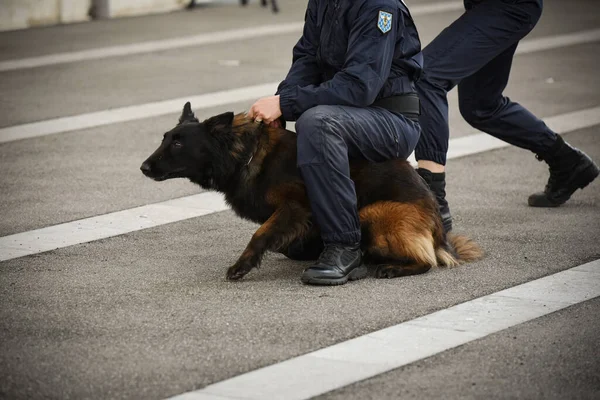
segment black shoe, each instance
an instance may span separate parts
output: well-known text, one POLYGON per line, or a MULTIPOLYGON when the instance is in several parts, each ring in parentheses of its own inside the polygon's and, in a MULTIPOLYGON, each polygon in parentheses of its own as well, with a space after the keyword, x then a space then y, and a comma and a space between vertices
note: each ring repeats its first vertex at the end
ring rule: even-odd
POLYGON ((302 240, 298 239, 294 240, 288 247, 279 251, 280 253, 293 260, 298 261, 312 261, 317 260, 324 249, 324 244, 320 236, 315 237, 302 240))
POLYGON ((544 191, 537 193, 531 195, 528 200, 528 204, 533 207, 556 207, 561 205, 566 202, 577 189, 582 189, 594 180, 600 173, 598 166, 584 153, 568 144, 559 136, 556 143, 546 155, 539 154, 535 157, 541 161, 545 161, 549 166, 550 176, 544 191))
POLYGON ((445 173, 433 173, 426 169, 418 168, 417 172, 427 184, 435 196, 438 206, 445 234, 452 230, 452 216, 451 216, 448 203, 445 198, 446 195, 445 190, 445 173))
POLYGON ((304 284, 325 285, 340 285, 345 283, 349 280, 357 280, 367 277, 367 267, 362 264, 362 253, 359 245, 326 244, 316 264, 306 269, 303 273, 301 279, 304 284))

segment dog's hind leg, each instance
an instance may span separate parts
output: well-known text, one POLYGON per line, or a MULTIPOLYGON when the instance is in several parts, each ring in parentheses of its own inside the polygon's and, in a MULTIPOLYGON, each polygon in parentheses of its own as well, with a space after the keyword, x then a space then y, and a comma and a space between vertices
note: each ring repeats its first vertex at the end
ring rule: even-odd
POLYGON ((272 7, 272 11, 273 13, 277 13, 279 12, 279 8, 278 5, 277 0, 271 0, 272 7))
POLYGON ((262 259, 266 251, 276 251, 289 245, 292 241, 305 235, 310 228, 310 212, 305 208, 293 202, 289 202, 276 210, 266 222, 265 221, 255 233, 244 251, 236 263, 227 270, 227 279, 232 280, 239 280, 254 268, 259 266, 262 259))
POLYGON ((418 204, 393 202, 378 202, 361 209, 359 213, 361 221, 363 236, 362 246, 368 258, 379 264, 375 273, 376 278, 391 278, 425 273, 437 264, 436 254, 432 232, 432 220, 428 215, 418 204))

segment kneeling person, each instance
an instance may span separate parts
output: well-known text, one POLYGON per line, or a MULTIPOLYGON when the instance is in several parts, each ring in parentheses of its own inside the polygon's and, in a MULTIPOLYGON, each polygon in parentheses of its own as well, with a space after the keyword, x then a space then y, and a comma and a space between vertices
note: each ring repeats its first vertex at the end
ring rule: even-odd
POLYGON ((288 252, 299 248, 305 254, 296 254, 294 258, 310 258, 316 247, 320 254, 316 263, 303 272, 302 281, 309 284, 342 284, 350 280, 364 278, 367 274, 360 247, 361 234, 354 183, 350 176, 349 159, 362 159, 372 162, 380 162, 396 158, 406 159, 414 149, 419 139, 420 129, 418 119, 420 107, 414 84, 421 74, 422 58, 419 36, 408 9, 401 0, 390 0, 342 2, 323 0, 309 0, 303 34, 293 50, 293 63, 287 76, 279 86, 276 95, 258 100, 250 109, 248 115, 255 120, 275 125, 281 120, 296 121, 297 142, 297 163, 306 186, 314 221, 318 225, 322 239, 309 244, 292 244, 288 252))

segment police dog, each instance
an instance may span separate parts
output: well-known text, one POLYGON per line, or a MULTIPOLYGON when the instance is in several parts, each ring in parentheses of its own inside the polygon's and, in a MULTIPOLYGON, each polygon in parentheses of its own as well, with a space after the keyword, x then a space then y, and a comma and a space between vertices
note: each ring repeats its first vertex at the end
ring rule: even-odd
MULTIPOLYGON (((223 113, 201 122, 194 116, 189 101, 184 107, 178 124, 166 133, 158 149, 142 164, 141 169, 145 175, 157 181, 176 178, 186 178, 206 189, 224 193, 226 201, 239 217, 261 224, 237 262, 229 268, 226 275, 229 280, 239 280, 259 265, 266 251, 286 253, 287 248, 293 241, 319 237, 318 227, 311 221, 311 211, 304 185, 296 165, 296 137, 294 132, 252 121, 245 114, 223 113)), ((381 163, 371 163, 357 160, 351 162, 351 176, 355 183, 362 234, 361 248, 365 254, 365 262, 376 264, 375 277, 390 278, 424 273, 436 266, 454 266, 481 258, 482 252, 474 242, 464 236, 444 234, 436 200, 424 182, 406 160, 393 160, 381 163)))

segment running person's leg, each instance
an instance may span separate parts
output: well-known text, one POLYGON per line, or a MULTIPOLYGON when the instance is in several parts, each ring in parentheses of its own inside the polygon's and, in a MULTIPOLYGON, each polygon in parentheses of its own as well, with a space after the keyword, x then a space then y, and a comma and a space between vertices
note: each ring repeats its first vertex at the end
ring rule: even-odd
MULTIPOLYGON (((451 229, 452 221, 445 195, 445 168, 449 134, 447 92, 458 84, 461 101, 461 112, 470 123, 482 130, 518 146, 529 149, 546 158, 549 152, 554 154, 555 143, 561 140, 544 123, 517 103, 512 102, 501 94, 508 81, 514 52, 518 43, 535 25, 541 14, 542 0, 490 0, 472 7, 466 2, 467 10, 462 16, 437 36, 423 51, 425 59, 425 74, 417 84, 423 112, 421 118, 422 134, 416 149, 416 157, 419 163, 419 172, 436 195, 446 231, 451 229)), ((587 166, 592 160, 581 158, 587 166)), ((574 157, 569 157, 569 164, 573 165, 574 157)))

